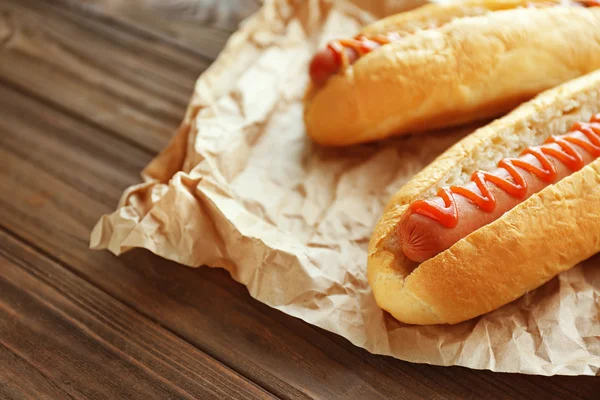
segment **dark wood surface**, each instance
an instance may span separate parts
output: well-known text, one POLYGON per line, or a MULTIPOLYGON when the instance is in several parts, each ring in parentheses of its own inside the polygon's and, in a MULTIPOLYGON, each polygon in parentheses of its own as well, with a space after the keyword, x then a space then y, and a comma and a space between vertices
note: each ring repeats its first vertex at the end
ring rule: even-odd
POLYGON ((241 17, 257 7, 255 1, 234 1, 232 13, 210 0, 206 10, 180 15, 162 11, 170 19, 161 19, 148 8, 143 14, 130 10, 118 17, 106 15, 98 6, 102 0, 76 2, 65 0, 0 0, 0 399, 30 399, 104 398, 109 399, 199 398, 437 399, 462 398, 594 399, 600 397, 600 380, 592 377, 538 377, 412 364, 386 357, 372 355, 341 338, 283 314, 256 301, 224 271, 209 268, 191 269, 165 261, 144 251, 133 251, 117 258, 106 252, 88 251, 90 229, 102 214, 113 210, 124 188, 139 181, 139 172, 167 142, 183 116, 195 79, 215 58, 241 17))

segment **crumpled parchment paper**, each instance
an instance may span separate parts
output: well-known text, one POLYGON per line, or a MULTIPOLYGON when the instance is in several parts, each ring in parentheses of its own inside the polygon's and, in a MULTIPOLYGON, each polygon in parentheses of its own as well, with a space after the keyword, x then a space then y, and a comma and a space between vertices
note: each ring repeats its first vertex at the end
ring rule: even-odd
POLYGON ((282 311, 340 335, 371 352, 390 355, 406 361, 533 374, 600 375, 600 256, 594 257, 516 301, 482 317, 453 326, 407 326, 396 321, 376 305, 366 278, 367 243, 387 201, 398 188, 449 146, 473 130, 475 126, 341 149, 316 147, 305 135, 302 117, 302 98, 307 81, 307 65, 314 50, 330 39, 354 34, 360 26, 384 15, 418 5, 409 1, 339 2, 334 4, 321 0, 269 0, 235 32, 217 61, 198 79, 185 119, 169 145, 143 171, 144 182, 125 191, 116 212, 102 217, 91 234, 91 249, 108 249, 117 255, 133 247, 143 247, 161 256, 192 267, 205 265, 226 268, 234 279, 246 285, 252 297, 282 311))

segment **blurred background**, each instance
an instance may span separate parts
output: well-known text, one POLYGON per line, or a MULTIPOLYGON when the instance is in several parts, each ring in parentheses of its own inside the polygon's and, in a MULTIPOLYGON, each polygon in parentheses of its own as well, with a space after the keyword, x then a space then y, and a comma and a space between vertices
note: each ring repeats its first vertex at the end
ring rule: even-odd
MULTIPOLYGON (((201 39, 194 35, 199 25, 219 30, 235 31, 240 21, 257 11, 264 0, 58 0, 61 2, 66 1, 73 7, 81 9, 82 7, 92 12, 114 15, 143 24, 151 24, 161 28, 165 32, 169 32, 171 36, 175 36, 189 43, 194 43, 201 39)), ((352 2, 362 9, 370 11, 383 10, 386 15, 402 11, 423 4, 426 0, 352 0, 352 2)), ((435 2, 446 1, 448 0, 433 0, 435 2)), ((293 4, 295 0, 289 1, 293 4)))
POLYGON ((217 28, 228 28, 258 9, 261 2, 256 0, 139 0, 69 0, 74 5, 88 7, 102 12, 119 13, 132 18, 150 18, 154 19, 161 14, 165 19, 173 19, 179 22, 190 22, 210 24, 217 28))
POLYGON ((153 30, 159 30, 164 34, 182 41, 188 44, 205 44, 207 36, 219 35, 219 32, 226 31, 228 35, 237 28, 239 22, 257 10, 261 4, 261 0, 66 0, 70 7, 93 13, 109 15, 118 18, 125 19, 129 22, 135 22, 141 26, 152 26, 153 30))

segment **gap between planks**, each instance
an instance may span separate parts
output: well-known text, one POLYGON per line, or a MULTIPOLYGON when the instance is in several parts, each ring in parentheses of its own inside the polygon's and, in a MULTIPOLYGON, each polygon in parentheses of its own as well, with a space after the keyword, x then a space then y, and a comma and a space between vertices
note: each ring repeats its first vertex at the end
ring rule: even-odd
MULTIPOLYGON (((92 0, 87 3, 99 3, 82 5, 76 0, 42 0, 50 6, 65 12, 69 12, 75 15, 84 15, 104 24, 116 26, 133 34, 153 40, 158 40, 164 43, 209 61, 215 59, 220 49, 218 45, 209 51, 203 50, 191 42, 192 38, 170 36, 164 31, 174 27, 170 25, 166 26, 159 23, 157 28, 157 22, 170 22, 174 24, 188 24, 193 25, 193 29, 198 30, 198 36, 213 36, 217 34, 221 39, 229 37, 236 30, 241 19, 238 17, 246 17, 253 11, 258 10, 258 3, 253 7, 246 7, 242 15, 233 19, 229 25, 225 27, 213 26, 210 22, 210 18, 195 18, 189 19, 176 13, 169 14, 177 20, 171 22, 167 16, 164 21, 157 21, 156 15, 159 11, 158 6, 154 12, 145 9, 139 4, 125 8, 127 12, 123 13, 116 8, 112 8, 113 13, 107 12, 109 0, 92 0), (139 8, 139 12, 135 12, 135 7, 139 8)), ((217 5, 216 0, 213 4, 214 9, 217 5)), ((229 12, 233 15, 233 6, 229 12)))
MULTIPOLYGON (((20 287, 41 303, 41 307, 57 315, 75 330, 110 352, 119 355, 123 362, 156 379, 157 385, 166 384, 181 396, 191 398, 203 393, 219 399, 218 393, 254 398, 278 398, 270 392, 219 362, 188 342, 78 276, 54 257, 10 231, 0 226, 0 269, 3 258, 48 289, 43 294, 44 289, 35 282, 29 283, 29 290, 20 287), (131 327, 132 323, 138 327, 134 332, 131 327)), ((35 368, 62 390, 64 390, 50 371, 45 371, 21 353, 27 349, 9 348, 14 354, 35 368)))
POLYGON ((72 115, 89 122, 155 153, 162 151, 182 120, 199 74, 209 66, 209 62, 199 60, 169 46, 104 27, 104 31, 97 31, 88 26, 90 21, 83 16, 78 20, 68 19, 53 10, 38 9, 29 2, 25 4, 9 0, 0 4, 0 32, 12 37, 7 45, 0 49, 3 61, 0 65, 0 74, 5 80, 23 91, 58 107, 72 115))
POLYGON ((148 154, 153 156, 157 154, 155 150, 126 136, 121 135, 109 127, 102 125, 80 113, 74 112, 68 108, 58 103, 53 102, 33 91, 23 87, 11 81, 7 80, 0 74, 0 84, 10 88, 13 90, 31 98, 44 105, 70 118, 79 122, 90 126, 123 143, 139 149, 148 154))

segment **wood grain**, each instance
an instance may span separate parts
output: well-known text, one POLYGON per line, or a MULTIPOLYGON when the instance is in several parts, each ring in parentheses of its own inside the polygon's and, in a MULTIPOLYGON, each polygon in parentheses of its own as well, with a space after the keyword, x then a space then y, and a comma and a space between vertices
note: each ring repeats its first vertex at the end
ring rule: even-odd
POLYGON ((16 367, 6 379, 5 393, 16 393, 25 387, 28 397, 119 398, 123 397, 145 399, 160 397, 218 399, 225 397, 248 398, 274 398, 266 392, 179 338, 135 312, 13 238, 5 232, 0 231, 0 329, 0 345, 2 358, 16 367))
MULTIPOLYGON (((89 365, 97 365, 104 374, 104 362, 130 373, 123 379, 136 379, 175 398, 190 394, 205 398, 189 380, 197 374, 208 381, 225 369, 256 384, 233 379, 226 380, 253 387, 257 396, 265 395, 255 384, 282 398, 358 399, 467 398, 597 398, 600 388, 599 379, 580 377, 547 378, 418 365, 369 354, 343 339, 274 310, 250 298, 244 287, 232 281, 226 272, 207 268, 188 269, 139 250, 117 258, 105 252, 91 252, 87 249, 89 233, 99 216, 114 209, 123 189, 139 180, 139 171, 166 142, 182 116, 197 73, 210 63, 202 51, 190 50, 190 42, 125 17, 118 19, 70 6, 64 1, 4 0, 0 7, 0 206, 1 247, 10 239, 11 255, 0 280, 3 301, 18 312, 20 325, 6 325, 0 339, 11 337, 11 351, 0 350, 0 362, 7 366, 7 374, 0 367, 0 396, 61 398, 85 393, 88 380, 109 394, 125 386, 118 380, 103 381, 89 365), (58 359, 82 363, 85 373, 79 380, 65 383, 59 379, 72 366, 59 367, 57 371, 47 371, 46 360, 32 366, 29 361, 46 341, 45 354, 52 349, 58 359), (186 354, 202 359, 183 372, 168 361, 186 354), (73 350, 52 335, 70 338, 78 346, 73 350), (136 322, 135 330, 119 325, 131 320, 136 322), (132 339, 126 332, 140 332, 143 338, 132 339), (115 310, 124 310, 124 321, 115 310), (103 344, 115 341, 117 348, 103 344), (26 341, 18 341, 21 330, 26 341)), ((231 398, 240 396, 232 389, 231 398)))
POLYGON ((236 30, 240 22, 258 9, 260 5, 260 0, 181 0, 175 1, 153 0, 54 0, 53 2, 70 8, 80 14, 92 15, 108 24, 118 24, 129 29, 135 28, 140 31, 150 32, 162 40, 172 41, 173 45, 180 46, 212 59, 216 58, 222 47, 222 43, 236 30))
POLYGON ((157 152, 163 148, 173 133, 173 128, 182 118, 198 74, 209 65, 209 60, 159 41, 152 37, 114 26, 106 25, 93 19, 78 18, 71 12, 48 5, 44 2, 24 0, 5 0, 0 3, 0 31, 4 31, 4 40, 0 40, 0 76, 2 80, 33 93, 41 99, 106 131, 130 141, 151 152, 157 152))

